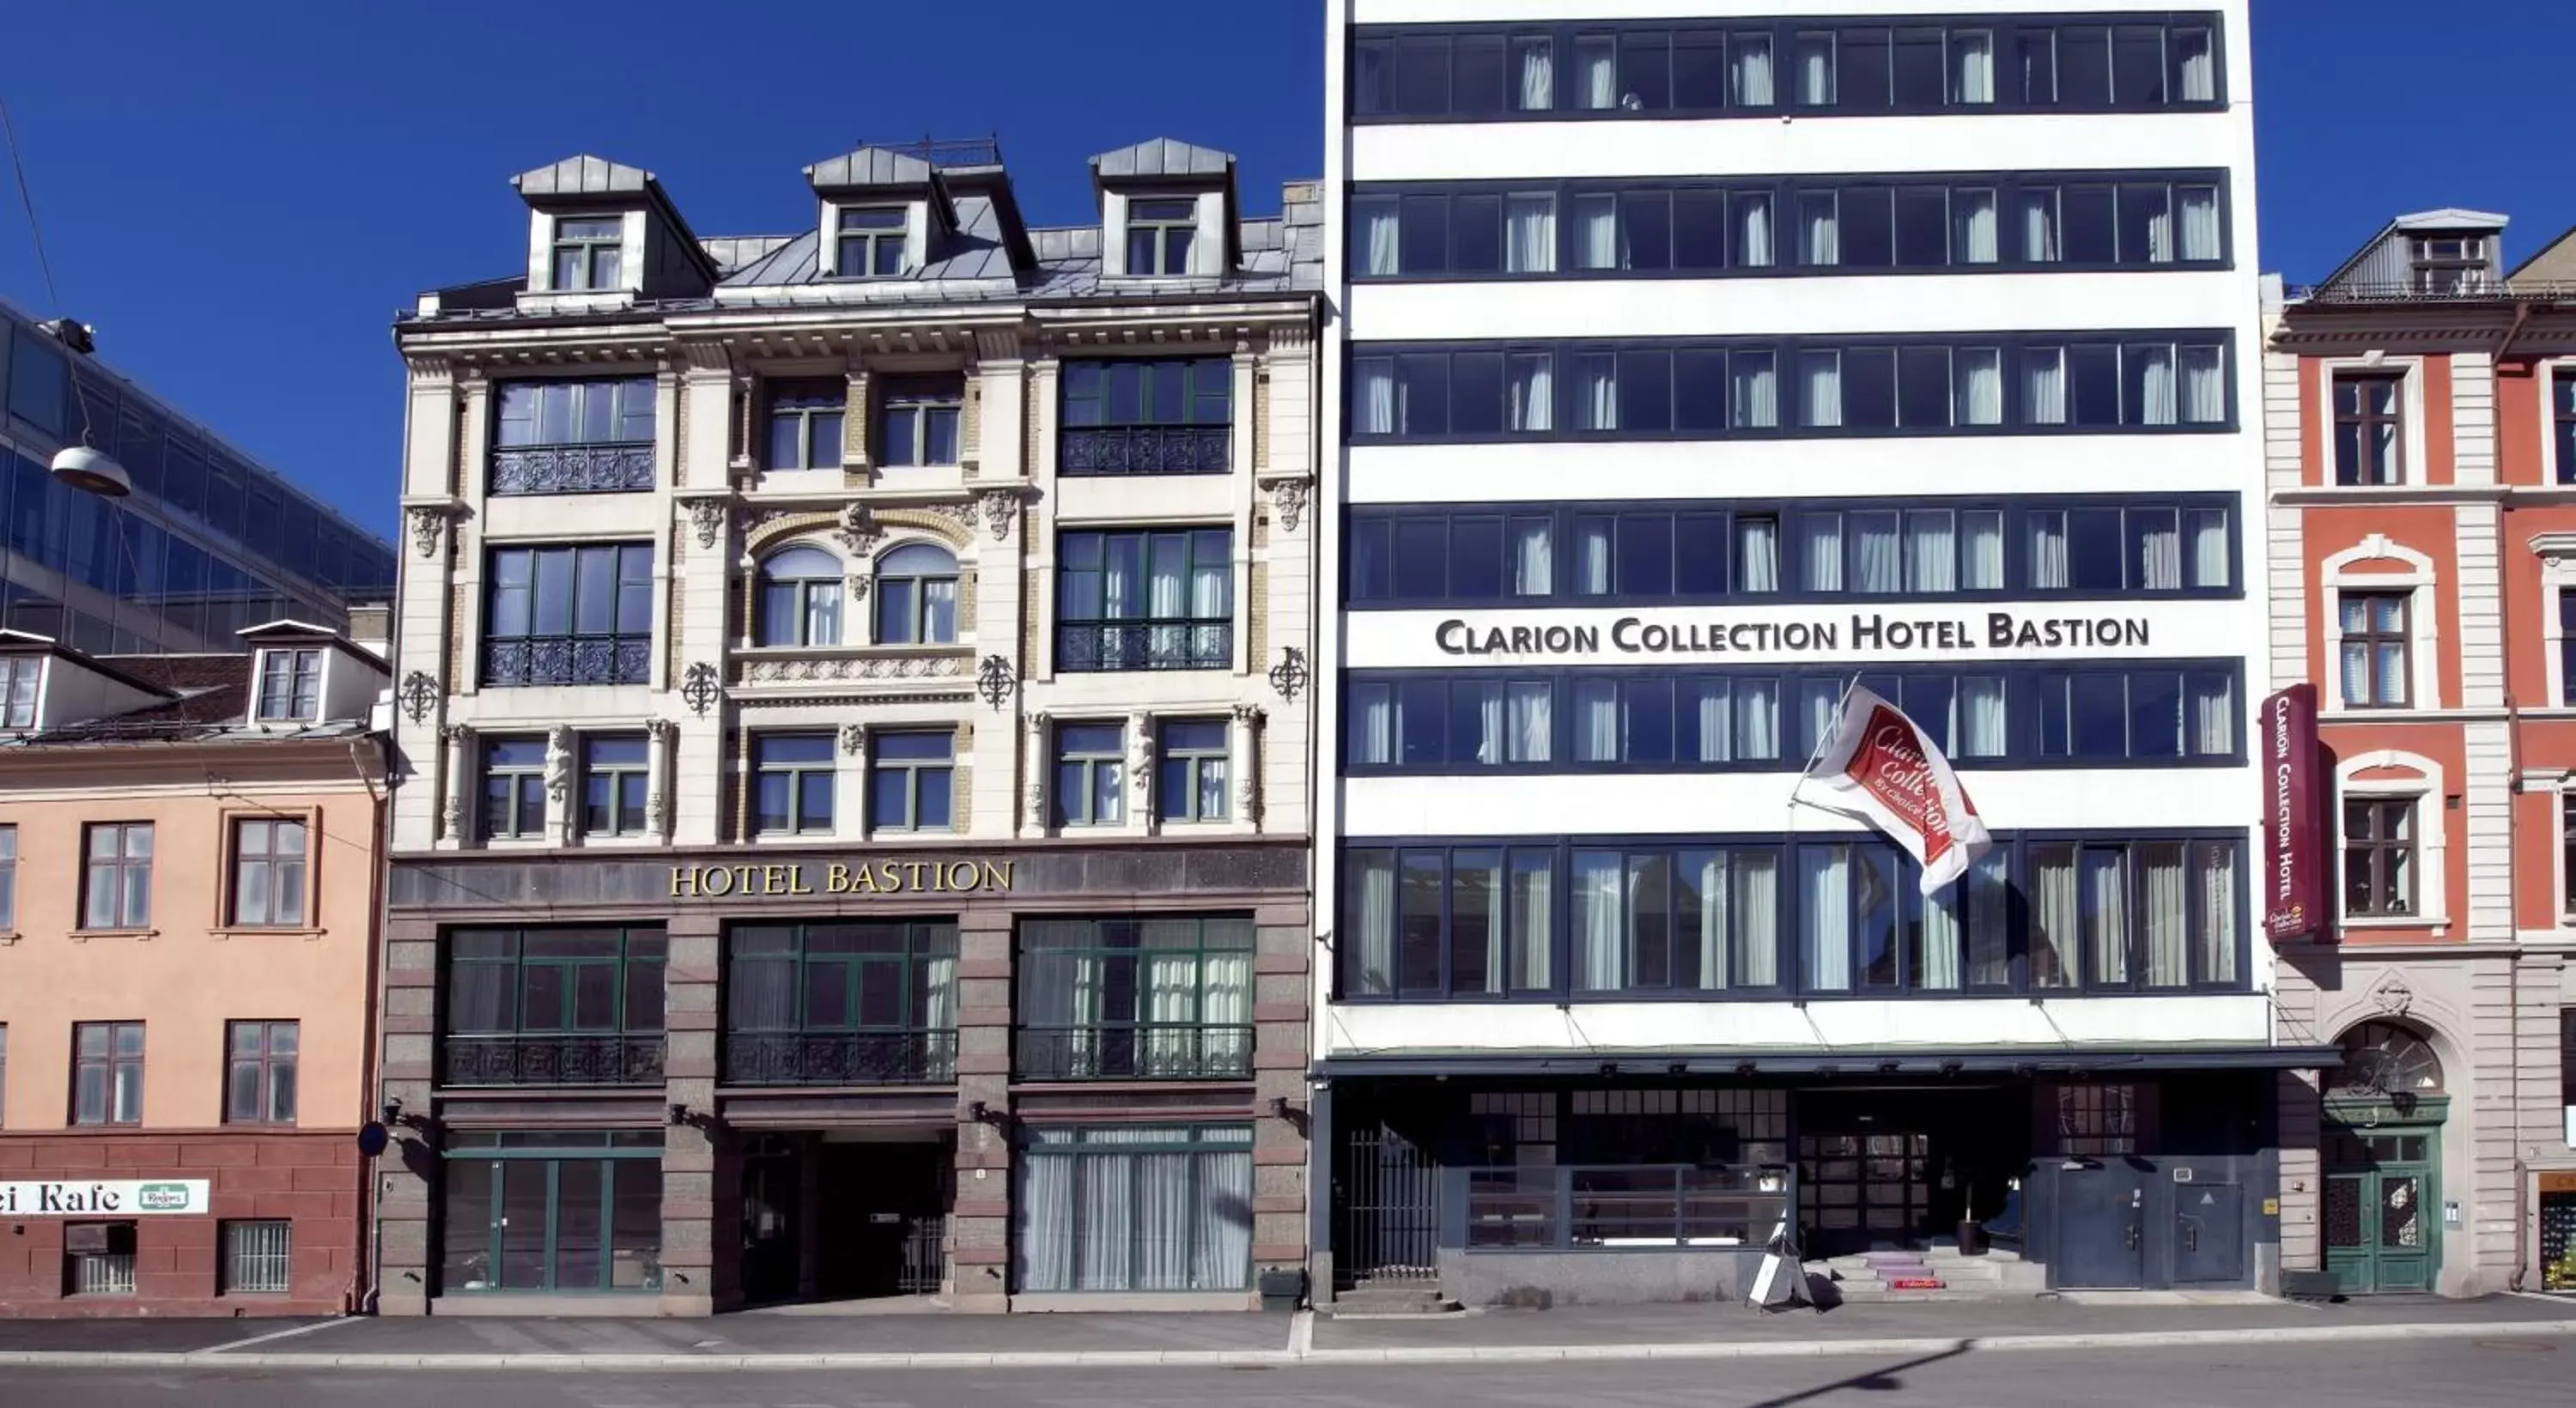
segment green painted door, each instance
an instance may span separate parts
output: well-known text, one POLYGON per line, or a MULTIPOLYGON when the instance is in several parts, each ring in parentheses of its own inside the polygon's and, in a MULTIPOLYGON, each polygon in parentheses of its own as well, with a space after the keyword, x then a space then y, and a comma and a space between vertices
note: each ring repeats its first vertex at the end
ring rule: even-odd
POLYGON ((2430 1292, 2439 1263, 2440 1233, 2438 1166, 2439 1127, 2361 1127, 2327 1126, 2322 1227, 2326 1268, 2348 1294, 2430 1292))

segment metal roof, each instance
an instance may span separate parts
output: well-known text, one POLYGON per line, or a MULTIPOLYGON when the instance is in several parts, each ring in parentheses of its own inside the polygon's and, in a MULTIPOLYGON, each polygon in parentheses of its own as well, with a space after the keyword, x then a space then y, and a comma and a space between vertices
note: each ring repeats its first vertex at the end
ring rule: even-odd
POLYGON ((592 155, 577 155, 512 177, 512 183, 524 196, 556 196, 640 193, 658 188, 653 173, 592 155))
POLYGON ((927 161, 880 147, 866 145, 853 151, 803 168, 808 181, 817 191, 893 187, 917 187, 929 184, 934 169, 927 161))
POLYGON ((1233 154, 1165 137, 1154 139, 1094 156, 1089 163, 1100 178, 1229 175, 1237 161, 1233 154))

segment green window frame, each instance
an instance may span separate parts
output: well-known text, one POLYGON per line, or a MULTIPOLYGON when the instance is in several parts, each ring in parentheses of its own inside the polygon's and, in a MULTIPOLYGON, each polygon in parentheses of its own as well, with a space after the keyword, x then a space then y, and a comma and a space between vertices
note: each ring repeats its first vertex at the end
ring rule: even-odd
POLYGON ((725 933, 725 1080, 737 1084, 859 1084, 950 1079, 955 1071, 959 937, 956 921, 939 919, 733 925, 725 933))
POLYGON ((1252 1017, 1253 961, 1257 930, 1249 914, 1022 918, 1018 935, 1015 1069, 1022 1080, 1146 1079, 1242 1079, 1251 1073, 1254 1036, 1252 1017))
POLYGON ((631 1294, 659 1291, 661 1280, 662 1131, 452 1131, 444 1151, 439 1250, 441 1293, 461 1295, 520 1292, 631 1294))
POLYGON ((1227 1210, 1250 1202, 1253 1131, 1248 1124, 1030 1128, 1019 1150, 1012 1228, 1012 1289, 1017 1293, 1236 1291, 1250 1286, 1252 1265, 1250 1228, 1227 1210), (1111 1226, 1125 1228, 1123 1244, 1103 1240, 1111 1226))
POLYGON ((452 1035, 660 1034, 664 1029, 663 982, 668 938, 659 926, 586 926, 574 927, 456 929, 445 935, 442 1032, 452 1035))
POLYGON ((1228 357, 1148 359, 1068 360, 1062 365, 1064 426, 1070 429, 1155 425, 1226 426, 1232 424, 1233 362, 1228 357))

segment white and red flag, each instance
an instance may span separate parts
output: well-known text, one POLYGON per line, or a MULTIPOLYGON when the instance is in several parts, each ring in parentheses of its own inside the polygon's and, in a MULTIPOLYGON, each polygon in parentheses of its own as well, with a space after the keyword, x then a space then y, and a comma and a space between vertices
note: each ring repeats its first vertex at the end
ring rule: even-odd
POLYGON ((1992 847, 1991 837, 1946 758, 1914 721, 1875 692, 1855 686, 1846 694, 1832 728, 1800 781, 1798 801, 1867 822, 1902 844, 1921 863, 1921 892, 1929 897, 1954 881, 1992 847))

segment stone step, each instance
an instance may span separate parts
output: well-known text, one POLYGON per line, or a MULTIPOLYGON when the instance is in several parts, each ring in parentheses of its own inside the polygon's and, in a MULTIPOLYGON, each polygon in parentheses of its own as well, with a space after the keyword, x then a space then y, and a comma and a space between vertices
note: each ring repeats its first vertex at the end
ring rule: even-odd
POLYGON ((1460 1311, 1459 1302, 1444 1298, 1437 1289, 1410 1287, 1363 1287, 1339 1292, 1329 1305, 1319 1308, 1334 1316, 1419 1315, 1438 1315, 1460 1311))

